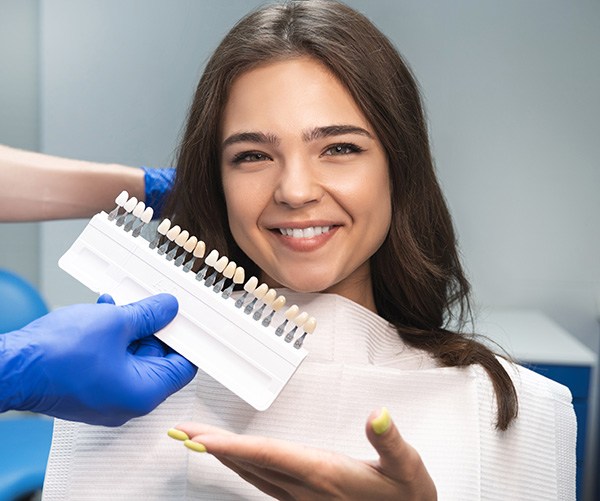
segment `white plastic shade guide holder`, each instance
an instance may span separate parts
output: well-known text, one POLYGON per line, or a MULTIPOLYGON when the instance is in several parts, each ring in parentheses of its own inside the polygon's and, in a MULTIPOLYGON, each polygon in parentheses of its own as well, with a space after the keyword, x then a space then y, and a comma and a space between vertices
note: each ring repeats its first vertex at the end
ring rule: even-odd
POLYGON ((156 336, 260 412, 269 408, 308 354, 302 346, 307 334, 314 332, 317 321, 294 305, 282 314, 286 299, 251 276, 246 282, 243 268, 213 250, 204 258, 206 247, 203 241, 165 219, 158 226, 156 235, 149 242, 135 234, 137 228, 145 225, 152 217, 151 208, 142 208, 125 193, 116 198, 117 207, 109 214, 102 212, 93 217, 81 234, 59 261, 59 266, 97 294, 110 293, 117 304, 125 304, 162 292, 168 292, 178 297, 179 311, 175 319, 156 336), (234 287, 243 285, 244 293, 236 301, 231 296, 234 287), (124 231, 130 221, 133 231, 124 231), (121 225, 116 224, 123 215, 121 225))

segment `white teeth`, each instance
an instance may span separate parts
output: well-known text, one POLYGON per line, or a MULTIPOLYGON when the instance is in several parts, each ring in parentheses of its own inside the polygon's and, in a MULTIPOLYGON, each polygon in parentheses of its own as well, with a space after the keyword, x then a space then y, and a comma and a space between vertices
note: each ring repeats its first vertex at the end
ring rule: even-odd
POLYGON ((310 238, 329 232, 331 228, 330 226, 316 226, 302 229, 296 228, 279 228, 279 230, 282 235, 294 238, 310 238))

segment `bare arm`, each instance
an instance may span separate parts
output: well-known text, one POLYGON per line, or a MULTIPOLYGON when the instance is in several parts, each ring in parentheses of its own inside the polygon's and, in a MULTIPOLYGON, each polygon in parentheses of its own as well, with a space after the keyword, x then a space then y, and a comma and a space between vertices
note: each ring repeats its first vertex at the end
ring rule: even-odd
POLYGON ((74 218, 87 218, 100 211, 114 208, 114 198, 124 189, 132 196, 144 201, 144 170, 116 164, 106 164, 69 159, 12 148, 0 144, 0 222, 31 221, 74 218))

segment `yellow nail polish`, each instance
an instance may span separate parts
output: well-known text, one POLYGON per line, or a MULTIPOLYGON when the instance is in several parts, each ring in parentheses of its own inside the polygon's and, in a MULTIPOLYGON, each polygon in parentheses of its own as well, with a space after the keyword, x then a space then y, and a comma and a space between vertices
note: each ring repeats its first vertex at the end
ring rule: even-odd
POLYGON ((188 435, 184 432, 180 430, 173 428, 172 428, 167 431, 168 436, 176 440, 184 441, 189 439, 188 435))
POLYGON ((202 444, 188 439, 184 441, 184 445, 191 450, 198 452, 203 453, 207 451, 205 446, 202 444))
POLYGON ((389 412, 387 408, 383 407, 380 412, 379 416, 378 416, 370 422, 373 430, 377 435, 381 435, 386 432, 389 428, 391 424, 391 417, 389 412))

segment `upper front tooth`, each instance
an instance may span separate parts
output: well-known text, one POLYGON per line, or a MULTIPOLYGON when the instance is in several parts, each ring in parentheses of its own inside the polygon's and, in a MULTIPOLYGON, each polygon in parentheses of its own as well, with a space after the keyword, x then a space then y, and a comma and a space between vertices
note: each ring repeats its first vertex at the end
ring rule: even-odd
POLYGON ((280 228, 279 230, 282 235, 284 235, 295 238, 310 238, 326 233, 330 230, 330 226, 316 226, 314 227, 308 227, 303 229, 297 228, 280 228))
POLYGON ((303 230, 303 237, 306 238, 311 238, 315 236, 315 229, 314 227, 310 227, 303 230))

